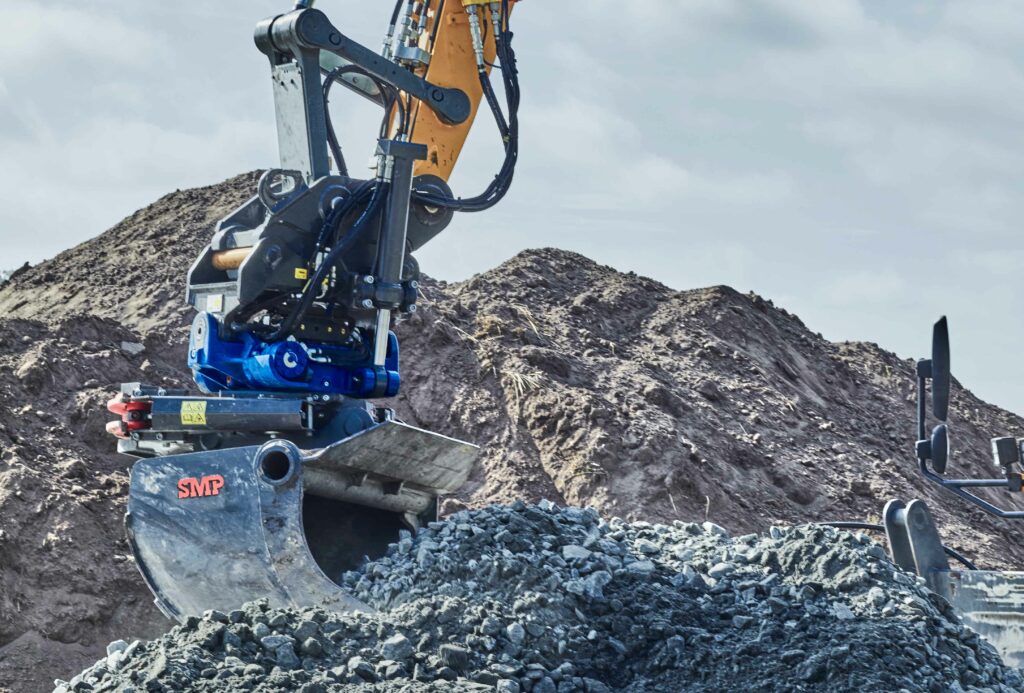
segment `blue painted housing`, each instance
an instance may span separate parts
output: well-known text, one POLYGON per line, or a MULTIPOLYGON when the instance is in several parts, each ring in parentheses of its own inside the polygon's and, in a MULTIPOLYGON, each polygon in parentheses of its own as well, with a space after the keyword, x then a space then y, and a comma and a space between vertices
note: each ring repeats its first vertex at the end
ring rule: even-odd
MULTIPOLYGON (((245 332, 232 341, 220 338, 218 321, 212 314, 203 312, 196 317, 191 334, 188 363, 196 383, 204 392, 299 392, 313 394, 338 394, 354 398, 387 397, 396 395, 400 386, 398 341, 393 332, 389 332, 387 357, 384 368, 374 368, 371 355, 359 361, 356 350, 336 345, 290 341, 267 343, 245 332), (348 356, 354 362, 343 366, 313 361, 309 358, 309 350, 320 352, 333 352, 343 360, 348 356)), ((368 340, 362 353, 372 354, 373 344, 368 340)))

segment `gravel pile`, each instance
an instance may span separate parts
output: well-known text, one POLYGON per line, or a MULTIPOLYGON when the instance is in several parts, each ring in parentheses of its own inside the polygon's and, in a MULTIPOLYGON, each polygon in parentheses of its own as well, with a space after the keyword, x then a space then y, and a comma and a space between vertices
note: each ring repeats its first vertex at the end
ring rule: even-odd
POLYGON ((770 529, 769 534, 731 538, 717 525, 604 522, 594 510, 518 503, 459 513, 392 547, 387 557, 338 578, 353 593, 378 610, 375 614, 274 610, 257 601, 229 613, 210 612, 149 643, 111 643, 108 656, 66 684, 58 681, 56 691, 390 691, 446 690, 551 693, 625 691, 819 690, 896 691, 1023 690, 1021 674, 1003 666, 994 650, 961 625, 949 606, 912 576, 896 571, 879 545, 865 537, 814 525, 770 529))

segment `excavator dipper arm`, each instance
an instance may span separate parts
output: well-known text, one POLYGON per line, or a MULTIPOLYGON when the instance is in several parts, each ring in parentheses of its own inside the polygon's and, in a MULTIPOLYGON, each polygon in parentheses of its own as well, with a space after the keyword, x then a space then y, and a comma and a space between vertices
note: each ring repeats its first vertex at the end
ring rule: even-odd
POLYGON ((365 608, 339 587, 341 574, 437 516, 438 495, 454 492, 468 480, 478 450, 474 445, 402 424, 393 411, 369 400, 394 396, 400 388, 398 340, 391 327, 395 315, 417 311, 419 266, 411 254, 447 227, 456 211, 480 211, 496 204, 510 187, 518 153, 518 82, 509 21, 513 0, 398 0, 381 55, 350 39, 308 1, 256 25, 255 44, 270 62, 281 164, 263 175, 252 198, 218 223, 212 238, 188 272, 187 300, 197 311, 190 335, 188 362, 200 395, 129 382, 107 407, 120 418, 108 426, 122 453, 142 458, 133 466, 126 525, 135 560, 165 615, 180 619, 209 608, 230 609, 251 598, 266 597, 279 606, 329 605, 340 609, 365 608), (337 83, 382 106, 371 177, 359 179, 349 172, 329 111, 330 92, 337 83), (498 173, 480 196, 456 198, 447 183, 482 101, 491 109, 506 152, 498 173), (497 64, 504 88, 504 110, 489 80, 497 64))
POLYGON ((399 0, 383 55, 378 55, 345 36, 317 9, 301 8, 258 24, 255 44, 270 60, 277 115, 281 167, 265 174, 256 197, 220 223, 213 240, 190 271, 188 299, 199 312, 189 361, 199 386, 207 392, 297 391, 360 397, 394 396, 399 386, 397 343, 388 334, 394 314, 415 312, 418 266, 411 254, 447 227, 455 211, 480 211, 496 204, 510 187, 518 153, 518 81, 508 25, 512 1, 482 3, 471 0, 399 0), (385 112, 376 153, 376 176, 369 181, 350 177, 330 116, 327 100, 338 82, 384 105, 385 112), (486 97, 506 150, 500 170, 481 196, 455 199, 447 182, 481 103, 486 97), (500 58, 508 112, 502 112, 489 79, 494 59, 500 58))

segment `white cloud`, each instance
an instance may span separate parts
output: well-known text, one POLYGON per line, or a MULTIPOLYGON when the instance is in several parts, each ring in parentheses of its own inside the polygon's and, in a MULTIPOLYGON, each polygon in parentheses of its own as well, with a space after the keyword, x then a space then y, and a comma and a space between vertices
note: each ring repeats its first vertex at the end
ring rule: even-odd
POLYGON ((167 64, 172 57, 161 44, 151 41, 152 33, 143 28, 130 26, 122 21, 115 12, 102 13, 95 8, 51 6, 29 3, 9 2, 0 7, 0 23, 4 28, 4 39, 0 44, 0 70, 9 73, 24 70, 26 64, 32 64, 49 69, 57 68, 68 59, 80 59, 84 57, 93 62, 108 61, 121 66, 147 66, 160 62, 167 64))

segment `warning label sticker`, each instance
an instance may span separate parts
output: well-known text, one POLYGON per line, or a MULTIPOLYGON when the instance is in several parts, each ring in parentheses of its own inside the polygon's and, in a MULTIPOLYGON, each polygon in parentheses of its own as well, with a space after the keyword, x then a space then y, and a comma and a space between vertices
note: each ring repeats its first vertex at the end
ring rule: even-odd
POLYGON ((181 407, 181 421, 182 425, 191 426, 205 426, 207 423, 206 415, 207 401, 183 401, 181 407))

